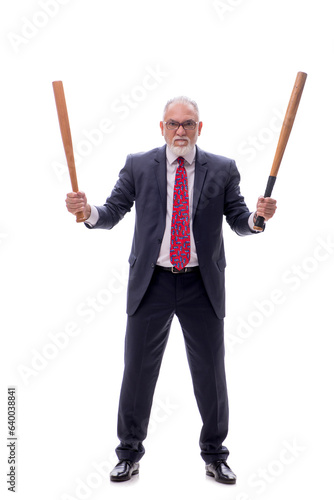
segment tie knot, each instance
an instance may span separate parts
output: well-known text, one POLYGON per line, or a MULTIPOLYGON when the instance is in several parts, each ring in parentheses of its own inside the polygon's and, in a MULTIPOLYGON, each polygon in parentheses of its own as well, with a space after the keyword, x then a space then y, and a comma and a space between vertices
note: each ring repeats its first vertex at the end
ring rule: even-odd
POLYGON ((181 168, 182 167, 184 166, 184 161, 185 161, 183 157, 179 157, 177 158, 178 164, 181 168))

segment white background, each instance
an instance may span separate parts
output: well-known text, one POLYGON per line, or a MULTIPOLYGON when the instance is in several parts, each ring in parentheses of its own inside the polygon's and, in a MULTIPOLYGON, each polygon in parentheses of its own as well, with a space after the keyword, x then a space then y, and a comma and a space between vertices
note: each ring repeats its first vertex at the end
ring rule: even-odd
POLYGON ((334 233, 332 220, 333 158, 333 45, 332 6, 330 0, 187 0, 65 1, 1 1, 1 178, 0 182, 1 362, 0 478, 2 499, 7 492, 7 386, 17 387, 17 499, 54 500, 125 498, 169 498, 184 488, 190 496, 230 500, 328 498, 332 489, 332 371, 334 233), (110 192, 128 153, 146 150, 164 144, 158 126, 166 99, 183 93, 197 100, 204 124, 199 147, 236 159, 242 177, 241 188, 250 209, 254 209, 258 196, 264 193, 283 118, 298 70, 308 73, 305 89, 274 191, 279 209, 263 235, 240 239, 225 226, 227 264, 226 360, 230 402, 229 462, 239 478, 236 486, 223 486, 206 477, 198 443, 201 424, 193 393, 179 324, 174 322, 159 379, 140 477, 121 485, 109 484, 108 473, 115 464, 117 404, 122 374, 127 269, 135 213, 131 213, 112 231, 89 231, 66 212, 64 199, 71 189, 59 129, 51 82, 63 80, 76 154, 79 185, 93 204, 102 204, 110 192), (109 133, 95 131, 108 122, 109 133))

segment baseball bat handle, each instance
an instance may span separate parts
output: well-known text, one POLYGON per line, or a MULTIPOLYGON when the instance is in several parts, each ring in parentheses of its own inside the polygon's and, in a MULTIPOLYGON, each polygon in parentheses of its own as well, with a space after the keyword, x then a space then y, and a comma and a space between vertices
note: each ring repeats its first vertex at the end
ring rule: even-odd
MULTIPOLYGON (((265 198, 271 196, 275 182, 276 182, 276 177, 273 176, 269 176, 266 188, 264 195, 265 198)), ((257 216, 254 226, 254 230, 261 231, 263 231, 264 227, 265 219, 261 216, 257 216)))
MULTIPOLYGON (((73 192, 79 192, 75 164, 71 133, 67 109, 62 80, 52 82, 56 104, 57 111, 61 134, 70 177, 73 192)), ((76 222, 82 222, 86 220, 83 212, 78 212, 76 215, 76 222)))

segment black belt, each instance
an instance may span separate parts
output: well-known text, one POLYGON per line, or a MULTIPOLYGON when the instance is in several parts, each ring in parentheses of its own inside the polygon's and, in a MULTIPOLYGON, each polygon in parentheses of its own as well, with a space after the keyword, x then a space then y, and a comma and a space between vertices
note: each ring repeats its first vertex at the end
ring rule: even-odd
POLYGON ((173 273, 174 274, 182 274, 192 272, 199 272, 199 266, 190 267, 186 267, 180 270, 179 270, 174 267, 165 267, 157 265, 156 268, 158 270, 168 271, 173 273))

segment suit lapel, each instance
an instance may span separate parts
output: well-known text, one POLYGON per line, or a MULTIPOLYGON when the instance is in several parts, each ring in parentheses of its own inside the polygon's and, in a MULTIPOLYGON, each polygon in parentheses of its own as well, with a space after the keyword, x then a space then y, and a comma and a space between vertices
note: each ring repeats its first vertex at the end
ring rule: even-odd
POLYGON ((205 154, 201 149, 196 146, 197 154, 196 152, 195 173, 194 185, 193 202, 193 220, 195 216, 198 204, 200 197, 202 192, 203 186, 207 172, 207 165, 206 167, 207 162, 205 154))
POLYGON ((154 167, 155 169, 155 173, 158 185, 160 197, 163 205, 164 211, 166 212, 167 188, 167 183, 166 160, 166 145, 157 150, 157 154, 155 158, 155 163, 154 167))

